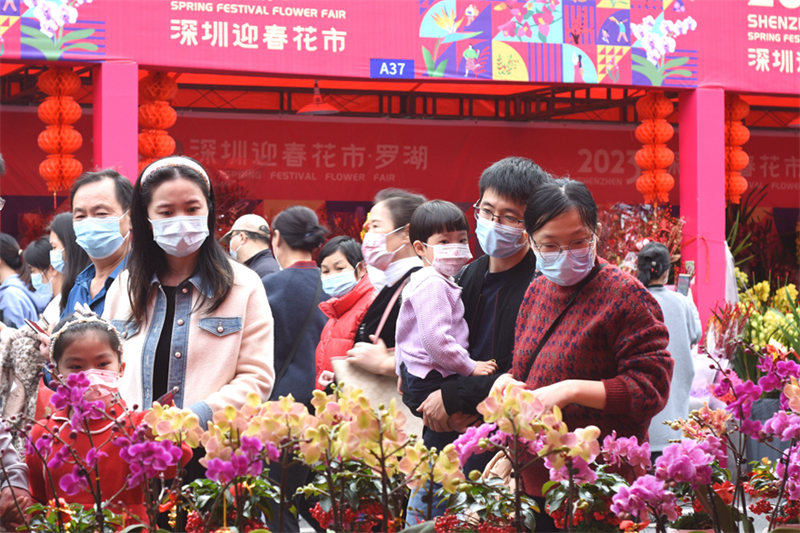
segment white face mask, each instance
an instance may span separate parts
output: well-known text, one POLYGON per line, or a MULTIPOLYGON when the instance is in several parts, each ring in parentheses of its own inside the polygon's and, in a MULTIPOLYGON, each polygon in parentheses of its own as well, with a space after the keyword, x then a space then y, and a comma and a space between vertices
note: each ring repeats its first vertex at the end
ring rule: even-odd
POLYGON ((430 245, 423 243, 427 247, 433 248, 434 254, 434 258, 431 264, 436 271, 445 276, 452 277, 456 275, 464 265, 470 261, 472 257, 468 244, 459 243, 430 245))
POLYGON ((197 251, 209 235, 207 215, 194 215, 192 216, 178 216, 161 219, 151 220, 155 242, 169 255, 176 257, 185 257, 197 251))

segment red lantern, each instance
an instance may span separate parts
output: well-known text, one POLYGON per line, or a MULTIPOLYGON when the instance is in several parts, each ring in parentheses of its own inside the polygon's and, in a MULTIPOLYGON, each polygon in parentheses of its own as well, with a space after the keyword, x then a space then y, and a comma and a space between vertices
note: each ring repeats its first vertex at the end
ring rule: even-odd
POLYGON ((154 129, 165 130, 175 124, 177 117, 176 111, 165 101, 157 101, 143 104, 139 108, 138 116, 140 125, 146 129, 154 129))
POLYGON ((674 179, 672 175, 662 170, 658 170, 654 172, 654 189, 657 201, 663 203, 669 203, 669 191, 674 187, 674 179))
POLYGON ((174 139, 163 130, 151 129, 145 129, 138 136, 138 149, 139 153, 150 158, 162 158, 170 155, 174 152, 176 144, 174 139))
POLYGON ((726 199, 734 204, 739 204, 742 194, 747 190, 747 180, 738 172, 733 171, 726 174, 726 199))
POLYGON ((750 135, 749 129, 739 121, 730 121, 726 123, 726 144, 733 146, 740 146, 748 142, 750 135))
POLYGON ((666 98, 662 91, 649 91, 645 96, 636 101, 636 109, 641 119, 665 119, 672 114, 674 107, 670 99, 666 98))
POLYGON ((747 153, 738 146, 730 146, 726 148, 726 168, 728 171, 737 172, 747 167, 749 163, 749 157, 747 153))
POLYGON ((635 135, 636 139, 643 144, 664 144, 673 136, 674 130, 671 124, 663 119, 646 119, 636 128, 635 135))
POLYGON ((37 84, 42 91, 51 96, 62 96, 69 95, 77 91, 81 85, 80 77, 69 67, 53 67, 39 75, 37 84))
POLYGON ((71 126, 67 125, 60 126, 56 125, 51 125, 38 135, 38 144, 41 149, 50 154, 69 153, 77 151, 82 144, 82 137, 80 133, 71 126))
POLYGON ((646 203, 650 203, 656 200, 656 181, 654 172, 649 170, 644 170, 636 181, 636 188, 644 197, 646 203))
POLYGON ((37 109, 38 115, 41 121, 49 125, 64 124, 74 124, 80 117, 82 113, 81 107, 72 97, 66 96, 51 96, 44 99, 37 109))
POLYGON ((635 154, 635 158, 637 165, 646 170, 650 170, 663 169, 671 165, 674 161, 674 152, 662 144, 657 144, 653 145, 646 145, 635 154))
POLYGON ((165 101, 171 100, 177 93, 178 87, 177 82, 166 73, 162 72, 152 72, 140 81, 139 87, 141 98, 146 101, 156 101, 160 100, 165 101))
POLYGON ((84 171, 81 163, 71 155, 56 154, 50 155, 43 161, 39 164, 39 172, 46 182, 48 189, 54 193, 70 187, 75 179, 84 171))
POLYGON ((726 103, 725 116, 726 120, 731 121, 739 121, 745 119, 749 113, 750 109, 750 105, 737 95, 733 94, 728 96, 726 103))

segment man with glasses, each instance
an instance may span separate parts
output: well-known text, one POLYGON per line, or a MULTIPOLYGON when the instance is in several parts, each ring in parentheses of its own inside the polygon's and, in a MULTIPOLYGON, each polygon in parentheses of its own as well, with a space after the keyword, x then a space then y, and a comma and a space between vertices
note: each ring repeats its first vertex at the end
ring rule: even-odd
MULTIPOLYGON (((524 212, 528 199, 541 184, 550 181, 550 176, 530 159, 519 157, 508 157, 493 164, 484 171, 479 181, 480 197, 474 206, 476 219, 476 233, 480 246, 485 254, 464 268, 456 280, 461 284, 466 320, 469 326, 469 353, 473 360, 496 360, 498 372, 490 376, 462 376, 455 380, 445 383, 442 389, 430 394, 420 407, 425 425, 423 436, 425 444, 441 449, 478 418, 476 406, 485 399, 498 376, 510 370, 514 343, 514 329, 519 307, 536 269, 535 261, 524 226, 524 212)), ((424 515, 418 511, 426 508, 425 494, 420 490, 409 503, 409 511, 417 510, 417 519, 424 515)), ((488 458, 468 462, 465 471, 482 468, 488 458)))

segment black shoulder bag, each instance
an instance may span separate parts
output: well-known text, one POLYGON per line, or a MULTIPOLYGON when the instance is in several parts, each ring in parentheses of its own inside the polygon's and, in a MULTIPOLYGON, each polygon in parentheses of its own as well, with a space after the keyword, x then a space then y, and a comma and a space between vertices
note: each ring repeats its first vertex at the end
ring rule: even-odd
POLYGON ((533 352, 522 376, 522 381, 525 382, 531 370, 536 358, 547 342, 552 334, 561 322, 581 291, 596 275, 604 266, 603 264, 597 264, 577 286, 574 292, 570 297, 561 313, 555 318, 539 342, 536 348, 533 352))

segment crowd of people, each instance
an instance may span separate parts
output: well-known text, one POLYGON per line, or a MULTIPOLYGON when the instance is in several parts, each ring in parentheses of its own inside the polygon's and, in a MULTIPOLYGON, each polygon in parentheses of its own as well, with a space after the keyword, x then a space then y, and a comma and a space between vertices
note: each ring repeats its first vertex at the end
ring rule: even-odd
MULTIPOLYGON (((171 156, 145 167, 134 184, 112 169, 83 174, 70 190, 71 213, 55 215, 46 234, 21 251, 14 237, 0 233, 0 339, 34 321, 49 334, 38 335, 38 349, 62 376, 83 370, 93 386, 113 387, 127 404, 144 410, 165 396, 196 414, 203 425, 225 406, 241 407, 251 391, 267 401, 289 394, 309 407, 313 391, 342 380, 340 361, 359 370, 354 386, 369 387, 372 379, 394 380, 410 413, 420 418, 425 445, 442 448, 479 419, 476 408, 494 387, 514 385, 531 389, 546 406, 559 406, 569 427, 596 424, 604 433, 650 439, 654 451, 671 438, 653 418, 668 419, 687 411, 691 366, 689 346, 699 338, 699 320, 690 300, 664 288, 671 261, 655 243, 639 255, 639 280, 597 256, 598 209, 587 187, 578 181, 554 178, 528 158, 510 156, 489 166, 480 177, 474 209, 477 259, 472 260, 469 222, 461 207, 396 188, 377 193, 360 243, 350 236, 332 236, 309 207, 289 206, 269 223, 255 213, 241 216, 218 243, 216 204, 211 178, 201 164, 187 157, 171 156)), ((14 527, 21 519, 12 496, 27 504, 55 497, 42 482, 41 465, 18 460, 5 429, 0 435, 5 472, 0 502, 3 523, 14 527)), ((531 467, 523 476, 525 491, 539 499, 547 472, 531 467)), ((424 487, 409 498, 407 523, 415 524, 433 487, 424 487)), ((40 409, 48 394, 47 375, 35 383, 40 409)), ((537 532, 556 529, 543 513, 537 516, 537 532)), ((482 469, 491 457, 476 456, 464 468, 482 469)), ((187 459, 190 475, 203 475, 197 456, 187 459)), ((307 472, 299 468, 290 475, 294 487, 305 482, 307 472)), ((112 454, 107 468, 119 469, 112 454)))

